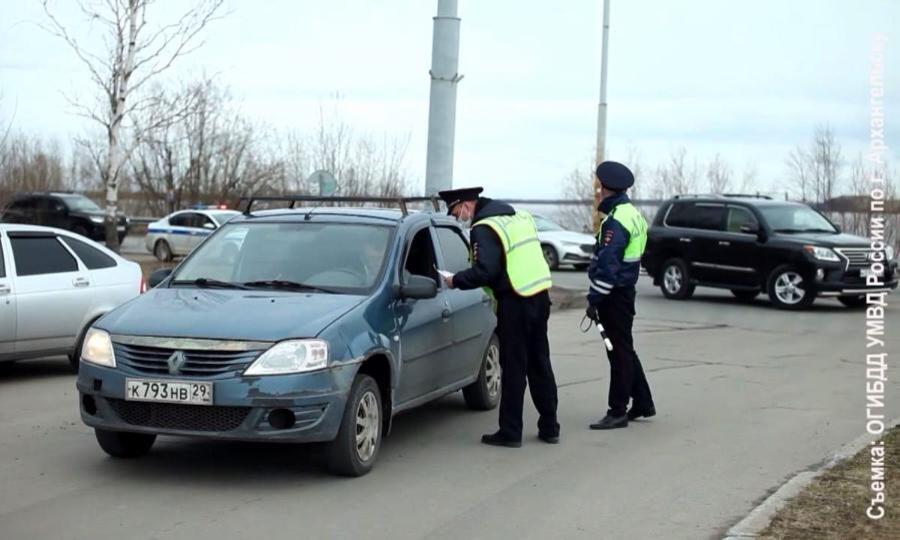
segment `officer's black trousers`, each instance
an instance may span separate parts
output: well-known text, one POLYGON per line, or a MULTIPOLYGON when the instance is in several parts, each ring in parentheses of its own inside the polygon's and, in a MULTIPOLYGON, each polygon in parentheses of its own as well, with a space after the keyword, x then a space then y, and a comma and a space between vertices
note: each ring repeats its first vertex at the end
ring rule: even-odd
POLYGON ((602 303, 599 310, 600 320, 614 349, 606 352, 611 366, 611 374, 608 401, 609 409, 607 414, 618 417, 625 415, 631 397, 634 401, 633 405, 638 408, 651 407, 653 403, 651 392, 640 361, 634 349, 632 334, 633 321, 635 314, 635 297, 636 293, 634 288, 615 288, 602 303))
POLYGON ((498 299, 497 313, 498 321, 498 336, 500 343, 500 360, 502 371, 502 390, 499 414, 500 433, 505 438, 518 441, 522 439, 523 421, 523 405, 526 380, 535 406, 540 415, 538 423, 539 433, 551 436, 559 434, 559 426, 557 419, 557 387, 550 360, 547 326, 550 309, 549 293, 545 291, 531 297, 520 297, 514 294, 504 295, 498 299))

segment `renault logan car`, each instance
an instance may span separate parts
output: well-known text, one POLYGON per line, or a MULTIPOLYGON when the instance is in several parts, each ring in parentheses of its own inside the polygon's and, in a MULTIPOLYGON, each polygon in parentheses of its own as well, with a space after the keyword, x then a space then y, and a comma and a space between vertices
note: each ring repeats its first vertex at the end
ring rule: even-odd
POLYGON ((94 428, 101 448, 114 457, 134 457, 149 451, 157 435, 168 435, 256 441, 327 442, 329 467, 338 474, 362 476, 372 468, 393 415, 461 389, 467 405, 478 410, 496 407, 500 393, 499 352, 491 299, 483 290, 464 291, 447 289, 438 277, 438 268, 454 272, 468 267, 468 246, 458 225, 448 216, 374 209, 320 208, 313 210, 267 210, 230 219, 174 270, 144 296, 97 321, 85 340, 78 383, 82 421, 94 428))
POLYGON ((27 225, 0 224, 0 362, 22 360, 46 356, 67 355, 76 369, 82 340, 90 325, 100 317, 139 295, 145 287, 140 265, 126 260, 104 247, 76 234, 58 229, 27 225))

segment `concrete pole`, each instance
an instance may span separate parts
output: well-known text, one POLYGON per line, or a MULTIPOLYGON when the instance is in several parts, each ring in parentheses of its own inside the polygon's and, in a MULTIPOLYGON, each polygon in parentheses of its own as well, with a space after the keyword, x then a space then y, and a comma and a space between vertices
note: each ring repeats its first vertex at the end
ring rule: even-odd
MULTIPOLYGON (((605 160, 606 131, 607 117, 607 77, 609 34, 610 0, 604 0, 602 36, 601 71, 600 98, 598 109, 597 136, 595 160, 595 167, 605 160)), ((595 190, 594 199, 595 203, 594 220, 594 230, 599 231, 601 217, 596 208, 600 201, 600 183, 594 175, 594 186, 595 190)))
POLYGON ((441 190, 452 188, 452 184, 457 83, 463 78, 458 73, 459 40, 460 20, 457 16, 457 0, 438 0, 438 14, 434 17, 431 80, 426 171, 425 195, 430 196, 441 190))

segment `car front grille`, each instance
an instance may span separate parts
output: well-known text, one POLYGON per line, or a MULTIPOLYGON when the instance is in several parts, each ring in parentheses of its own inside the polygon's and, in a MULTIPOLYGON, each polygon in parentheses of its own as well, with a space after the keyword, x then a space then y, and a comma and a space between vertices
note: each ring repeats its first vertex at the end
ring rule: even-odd
POLYGON ((592 254, 594 250, 594 244, 581 244, 580 246, 581 250, 585 253, 592 254))
POLYGON ((848 261, 850 267, 868 266, 870 263, 869 257, 873 251, 869 248, 859 247, 861 248, 851 248, 846 247, 842 248, 836 248, 834 249, 848 261))
POLYGON ((138 402, 115 399, 107 399, 108 403, 119 418, 126 423, 134 426, 149 427, 164 429, 216 432, 232 431, 238 428, 247 417, 251 409, 250 407, 229 407, 138 402))
POLYGON ((227 351, 221 350, 183 350, 185 358, 184 364, 174 373, 170 372, 168 360, 177 349, 155 347, 140 345, 129 345, 114 342, 113 346, 117 363, 139 372, 153 375, 166 374, 209 377, 214 376, 231 375, 243 372, 262 351, 258 350, 227 351))

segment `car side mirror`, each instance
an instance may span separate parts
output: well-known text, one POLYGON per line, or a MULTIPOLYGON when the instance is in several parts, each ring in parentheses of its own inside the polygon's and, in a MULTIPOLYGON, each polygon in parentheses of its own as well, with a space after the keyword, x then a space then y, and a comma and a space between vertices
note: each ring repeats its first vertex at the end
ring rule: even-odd
POLYGON ((154 288, 157 286, 170 276, 173 271, 173 268, 162 268, 164 269, 159 269, 151 273, 148 280, 148 284, 150 288, 154 288))
POLYGON ((399 293, 401 297, 413 299, 429 299, 437 296, 438 289, 436 281, 429 277, 418 275, 410 275, 407 283, 401 286, 399 293))

